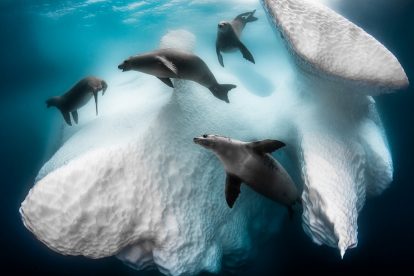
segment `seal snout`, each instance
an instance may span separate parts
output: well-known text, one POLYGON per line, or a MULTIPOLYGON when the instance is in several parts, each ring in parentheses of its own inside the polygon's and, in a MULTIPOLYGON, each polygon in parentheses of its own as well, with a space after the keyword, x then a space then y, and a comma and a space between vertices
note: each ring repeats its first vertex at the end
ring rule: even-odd
POLYGON ((129 71, 131 68, 129 60, 124 60, 124 62, 119 65, 118 64, 118 69, 122 70, 122 72, 129 71))
POLYGON ((125 63, 121 63, 123 64, 118 65, 118 69, 122 70, 124 73, 125 69, 125 63))
POLYGON ((211 142, 209 138, 209 135, 205 134, 204 135, 197 137, 193 138, 193 142, 196 144, 203 146, 208 146, 211 142))

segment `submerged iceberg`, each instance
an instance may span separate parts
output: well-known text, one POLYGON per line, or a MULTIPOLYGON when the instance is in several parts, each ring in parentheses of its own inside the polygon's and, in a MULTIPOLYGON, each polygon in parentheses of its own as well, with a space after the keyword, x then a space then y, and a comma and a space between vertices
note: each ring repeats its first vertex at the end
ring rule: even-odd
POLYGON ((342 257, 346 250, 357 245, 357 216, 365 203, 366 195, 375 195, 380 193, 392 182, 393 166, 385 135, 372 96, 408 87, 408 80, 406 74, 396 58, 381 44, 363 30, 328 8, 318 2, 302 0, 261 0, 271 23, 280 34, 292 55, 293 62, 297 65, 295 81, 290 84, 295 87, 301 105, 301 115, 292 114, 297 131, 297 153, 301 167, 304 184, 302 199, 304 204, 303 221, 304 230, 317 243, 339 248, 342 257))
MULTIPOLYGON (((250 256, 260 243, 276 232, 285 217, 285 209, 243 186, 241 195, 233 209, 227 208, 224 198, 224 171, 219 162, 208 152, 192 143, 192 138, 204 133, 216 133, 244 140, 272 138, 285 141, 288 146, 279 158, 293 159, 303 177, 303 224, 305 232, 318 244, 325 244, 339 249, 342 255, 357 244, 357 219, 368 195, 379 195, 392 181, 393 167, 386 137, 372 96, 409 85, 406 75, 396 59, 386 48, 362 30, 326 7, 309 1, 295 0, 262 0, 271 23, 281 35, 292 61, 285 64, 292 73, 280 77, 269 78, 269 70, 261 72, 277 91, 265 98, 250 94, 240 78, 215 66, 211 68, 221 82, 238 84, 237 91, 231 92, 229 105, 212 97, 207 89, 192 82, 176 80, 174 92, 156 79, 127 74, 108 80, 109 89, 102 101, 101 115, 95 119, 93 105, 88 105, 81 113, 82 122, 77 127, 63 127, 60 148, 41 170, 33 187, 22 204, 20 211, 25 226, 41 241, 53 250, 62 254, 101 258, 114 255, 137 270, 154 266, 167 275, 197 274, 202 271, 217 272, 224 268, 236 267, 250 256), (333 36, 339 29, 342 34, 333 36)), ((196 37, 187 31, 170 31, 161 41, 161 46, 194 50, 196 37)))
MULTIPOLYGON (((173 94, 160 82, 154 78, 146 94, 137 93, 136 84, 145 91, 146 85, 137 80, 117 86, 111 90, 111 100, 116 102, 126 97, 135 103, 83 124, 76 128, 65 128, 65 137, 70 136, 42 170, 35 185, 21 207, 23 222, 39 239, 52 249, 63 254, 100 258, 115 255, 132 267, 142 269, 155 265, 162 272, 173 275, 196 274, 202 271, 218 272, 224 267, 231 268, 237 266, 250 255, 259 239, 265 239, 277 230, 285 209, 244 187, 239 202, 232 210, 227 207, 224 196, 224 171, 218 160, 192 143, 192 138, 207 131, 215 132, 237 137, 247 137, 243 122, 253 125, 244 115, 233 119, 226 114, 241 113, 242 106, 223 103, 210 95, 208 90, 191 82, 176 80, 173 94), (148 107, 146 100, 154 97, 158 101, 148 107), (142 120, 149 121, 143 126, 142 120)), ((194 36, 186 31, 172 31, 162 38, 161 46, 191 49, 195 42, 194 36)))

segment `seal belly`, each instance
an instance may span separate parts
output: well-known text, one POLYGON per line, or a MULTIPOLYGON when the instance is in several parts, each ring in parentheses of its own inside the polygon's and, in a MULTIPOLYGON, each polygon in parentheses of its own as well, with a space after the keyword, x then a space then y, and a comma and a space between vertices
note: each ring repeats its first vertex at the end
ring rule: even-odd
POLYGON ((221 48, 221 51, 225 53, 233 53, 237 51, 238 49, 234 46, 230 46, 226 45, 226 46, 221 48))
POLYGON ((264 155, 259 158, 253 156, 248 158, 245 163, 242 171, 240 175, 244 182, 255 191, 272 200, 288 206, 292 205, 298 198, 298 193, 295 185, 288 174, 279 163, 268 155, 264 155))
POLYGON ((236 52, 238 49, 235 43, 232 41, 228 39, 225 40, 225 41, 219 44, 220 45, 219 47, 221 52, 228 53, 236 52))
POLYGON ((93 96, 93 93, 91 92, 87 92, 89 93, 86 93, 81 97, 77 106, 76 109, 81 107, 85 105, 90 101, 93 96))
POLYGON ((219 31, 217 39, 217 44, 221 52, 230 53, 228 52, 233 52, 237 51, 238 47, 237 42, 238 44, 238 39, 235 35, 235 34, 230 32, 226 32, 220 33, 219 31))
POLYGON ((92 91, 81 94, 78 94, 76 98, 75 97, 71 97, 73 98, 67 100, 65 105, 65 109, 69 112, 75 111, 80 108, 87 104, 93 96, 92 91))

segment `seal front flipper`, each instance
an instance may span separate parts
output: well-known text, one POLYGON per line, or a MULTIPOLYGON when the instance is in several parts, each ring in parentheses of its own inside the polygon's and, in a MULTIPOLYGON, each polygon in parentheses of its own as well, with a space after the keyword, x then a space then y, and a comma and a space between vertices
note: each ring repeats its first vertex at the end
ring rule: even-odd
POLYGON ((70 115, 70 113, 65 111, 61 111, 62 115, 63 115, 64 119, 69 126, 72 126, 70 115))
POLYGON ((94 91, 93 93, 95 101, 96 109, 96 115, 98 115, 98 96, 97 91, 94 91))
POLYGON ((178 71, 174 63, 170 61, 166 58, 162 56, 157 56, 157 60, 169 71, 175 75, 173 76, 177 76, 178 75, 178 71))
POLYGON ((77 125, 78 123, 78 113, 76 109, 75 111, 71 112, 73 119, 77 125))
POLYGON ((255 61, 253 56, 244 44, 240 41, 239 40, 238 46, 244 58, 253 63, 254 65, 255 63, 255 61))
POLYGON ((222 67, 224 67, 223 57, 217 44, 216 46, 216 51, 219 62, 222 67))
POLYGON ((260 141, 249 143, 247 146, 257 152, 262 153, 271 153, 285 146, 285 143, 282 142, 277 140, 262 140, 264 141, 260 141))
POLYGON ((240 193, 241 180, 237 177, 233 175, 227 173, 226 183, 225 192, 226 197, 226 201, 229 207, 232 208, 240 193))
POLYGON ((158 77, 158 79, 159 79, 164 83, 169 86, 169 87, 174 88, 174 86, 170 78, 162 78, 158 77))

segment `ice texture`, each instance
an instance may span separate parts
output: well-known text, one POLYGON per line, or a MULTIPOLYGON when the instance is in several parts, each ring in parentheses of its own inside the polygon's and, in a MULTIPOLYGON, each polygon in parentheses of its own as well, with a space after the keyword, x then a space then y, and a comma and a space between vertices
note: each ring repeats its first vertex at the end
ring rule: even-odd
POLYGON ((371 86, 376 86, 387 89, 371 89, 366 90, 360 89, 356 92, 379 93, 408 86, 408 79, 402 67, 395 56, 373 37, 345 18, 318 2, 310 0, 262 0, 272 22, 284 37, 288 46, 298 59, 300 64, 327 76, 344 80, 349 84, 354 82, 371 86))

